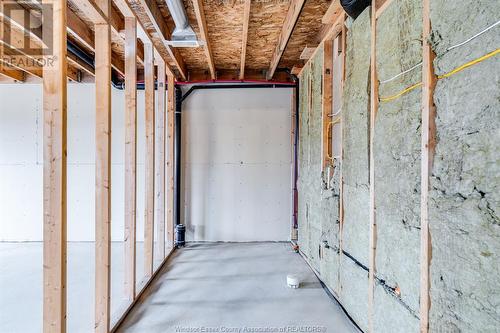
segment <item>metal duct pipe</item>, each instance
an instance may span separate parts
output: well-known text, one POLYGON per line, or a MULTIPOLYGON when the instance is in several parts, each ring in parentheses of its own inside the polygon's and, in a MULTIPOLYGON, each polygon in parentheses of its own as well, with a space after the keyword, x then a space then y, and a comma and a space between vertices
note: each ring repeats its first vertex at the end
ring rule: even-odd
POLYGON ((172 46, 177 47, 197 47, 202 44, 198 42, 197 37, 190 25, 187 16, 182 0, 166 0, 166 4, 172 17, 175 24, 175 28, 172 34, 171 38, 172 40, 167 42, 172 46))

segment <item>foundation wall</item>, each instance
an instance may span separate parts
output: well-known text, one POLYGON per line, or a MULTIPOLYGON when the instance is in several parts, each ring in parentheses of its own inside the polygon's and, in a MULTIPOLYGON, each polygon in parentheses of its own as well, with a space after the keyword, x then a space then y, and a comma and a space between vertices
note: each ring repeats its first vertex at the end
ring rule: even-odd
MULTIPOLYGON (((436 109, 436 148, 430 182, 429 222, 432 250, 430 269, 430 297, 429 332, 496 332, 500 326, 500 217, 500 161, 498 150, 500 143, 500 58, 496 55, 446 78, 439 79, 434 94, 436 109)), ((321 113, 321 68, 323 53, 319 50, 305 67, 300 76, 299 201, 299 245, 304 255, 353 319, 363 331, 368 331, 369 292, 368 271, 369 264, 370 204, 370 43, 371 39, 370 12, 369 8, 354 21, 348 22, 342 114, 342 136, 343 160, 335 162, 333 176, 328 184, 321 169, 322 122, 321 113), (339 212, 341 196, 343 200, 343 221, 339 212), (312 93, 312 108, 307 104, 312 93)), ((422 0, 394 0, 377 19, 376 61, 379 84, 379 106, 373 126, 374 186, 376 228, 375 275, 373 309, 373 332, 418 332, 420 323, 421 155, 421 111, 422 89, 418 87, 391 100, 384 100, 422 81, 422 70, 418 65, 422 60, 422 0), (389 81, 394 76, 415 66, 412 70, 389 81)), ((500 26, 496 26, 478 37, 452 50, 448 49, 491 26, 498 20, 498 2, 493 0, 456 2, 433 0, 431 4, 431 44, 436 54, 434 69, 439 76, 495 50, 500 44, 500 26)))

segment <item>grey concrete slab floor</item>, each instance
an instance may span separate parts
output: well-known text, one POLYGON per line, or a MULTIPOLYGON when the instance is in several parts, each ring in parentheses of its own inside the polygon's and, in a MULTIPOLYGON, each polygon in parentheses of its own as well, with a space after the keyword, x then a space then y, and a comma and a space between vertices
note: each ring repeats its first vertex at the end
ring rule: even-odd
MULTIPOLYGON (((42 332, 43 301, 42 296, 43 289, 42 272, 43 244, 39 242, 0 242, 0 333, 38 333, 42 332)), ((68 242, 67 275, 67 333, 92 333, 94 326, 94 291, 95 261, 94 250, 95 244, 91 242, 68 242)), ((123 303, 124 289, 123 285, 124 273, 124 255, 123 242, 112 242, 111 253, 111 313, 121 311, 120 307, 123 303)), ((137 242, 137 280, 142 279, 143 269, 142 242, 137 242)))
POLYGON ((337 303, 329 297, 312 271, 300 256, 293 252, 289 243, 191 243, 186 247, 175 252, 146 292, 129 314, 119 329, 119 333, 146 332, 305 332, 323 332, 338 333, 358 331, 337 303), (286 275, 292 272, 301 276, 303 283, 300 289, 289 289, 286 284, 286 275))

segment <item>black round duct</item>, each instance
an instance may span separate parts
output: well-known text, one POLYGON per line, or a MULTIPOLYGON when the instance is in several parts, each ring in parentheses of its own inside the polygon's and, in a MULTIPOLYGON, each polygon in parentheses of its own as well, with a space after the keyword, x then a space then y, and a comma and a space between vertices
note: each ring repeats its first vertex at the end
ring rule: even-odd
POLYGON ((347 14, 354 19, 355 19, 370 5, 371 1, 369 0, 340 0, 341 5, 344 9, 347 14))

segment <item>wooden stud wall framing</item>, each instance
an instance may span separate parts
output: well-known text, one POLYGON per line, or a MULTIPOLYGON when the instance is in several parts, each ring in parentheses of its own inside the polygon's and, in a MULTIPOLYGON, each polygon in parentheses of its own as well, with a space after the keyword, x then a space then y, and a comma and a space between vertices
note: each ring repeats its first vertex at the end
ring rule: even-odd
POLYGON ((322 105, 322 122, 323 126, 322 131, 322 151, 323 161, 322 166, 325 171, 326 166, 333 164, 332 156, 329 155, 329 150, 331 150, 333 156, 333 150, 331 137, 332 129, 329 127, 334 126, 331 124, 332 118, 332 110, 333 78, 333 41, 330 39, 325 41, 323 45, 324 50, 323 59, 323 73, 322 105))
POLYGON ((136 61, 137 45, 137 23, 135 18, 131 17, 125 17, 125 125, 125 227, 125 278, 124 282, 125 292, 125 296, 128 301, 133 301, 136 293, 135 287, 136 283, 136 232, 137 186, 136 176, 137 172, 137 91, 136 87, 137 81, 137 65, 136 61))
POLYGON ((43 159, 43 256, 43 333, 66 332, 66 259, 67 201, 66 197, 67 189, 66 151, 67 147, 67 109, 66 48, 66 1, 62 0, 56 1, 44 0, 43 3, 52 5, 52 11, 46 6, 43 15, 52 20, 53 27, 52 31, 45 31, 45 36, 51 36, 53 43, 53 51, 52 56, 56 58, 52 66, 44 66, 43 89, 43 159))
POLYGON ((375 210, 375 186, 374 181, 375 177, 374 166, 374 153, 373 148, 374 132, 377 110, 378 112, 378 80, 376 70, 376 28, 377 24, 376 13, 376 0, 372 0, 371 13, 371 42, 370 73, 370 109, 369 152, 369 188, 370 206, 369 219, 370 223, 369 248, 369 277, 368 300, 368 329, 370 333, 374 331, 373 321, 374 309, 374 297, 375 279, 376 263, 375 259, 376 255, 377 230, 375 210))
POLYGON ((436 141, 435 137, 436 133, 435 122, 435 108, 433 100, 433 94, 436 81, 436 77, 433 70, 433 64, 434 54, 428 40, 431 32, 430 11, 430 0, 423 0, 423 32, 422 93, 422 139, 421 148, 422 152, 421 159, 421 245, 420 250, 421 254, 420 261, 421 268, 420 289, 420 332, 425 333, 429 332, 430 282, 429 269, 431 257, 431 239, 429 229, 429 210, 428 206, 429 198, 429 181, 433 163, 433 159, 436 141))
POLYGON ((156 174, 155 178, 156 184, 156 200, 155 204, 156 212, 156 221, 157 235, 156 244, 157 246, 156 251, 160 260, 163 260, 165 253, 165 124, 166 100, 165 79, 166 75, 165 68, 165 62, 160 58, 158 61, 158 81, 157 98, 156 135, 155 134, 156 142, 156 174))
MULTIPOLYGON (((96 199, 95 212, 95 272, 96 276, 95 283, 95 333, 108 333, 110 326, 110 257, 111 189, 111 29, 108 22, 95 24, 95 75, 96 97, 96 182, 95 195, 96 199)), ((97 5, 105 17, 109 17, 111 6, 111 0, 96 0, 97 5)))
POLYGON ((154 189, 155 179, 155 123, 155 103, 154 56, 154 51, 152 43, 145 43, 144 47, 145 59, 144 69, 145 81, 145 130, 146 134, 145 165, 145 208, 144 231, 144 269, 145 277, 148 278, 152 276, 153 270, 154 234, 154 211, 155 193, 154 189))
MULTIPOLYGON (((76 59, 67 58, 66 43, 69 18, 74 29, 75 17, 69 10, 65 0, 44 0, 43 4, 53 5, 43 7, 45 17, 51 17, 53 29, 42 34, 53 39, 52 62, 47 62, 42 72, 35 74, 43 79, 44 151, 44 187, 43 326, 43 332, 66 332, 66 185, 67 173, 66 169, 67 93, 67 78, 75 79, 70 75, 67 63, 76 59)), ((111 333, 110 307, 111 183, 111 79, 112 57, 111 45, 112 21, 111 17, 112 6, 110 0, 86 1, 92 7, 88 10, 94 14, 94 33, 88 29, 85 39, 95 50, 95 72, 96 115, 95 242, 95 333, 111 333)), ((145 246, 146 286, 154 278, 153 267, 154 208, 156 199, 158 230, 157 250, 162 266, 165 262, 165 130, 166 126, 165 103, 165 72, 169 73, 168 82, 169 90, 167 140, 167 180, 168 184, 167 211, 167 228, 166 235, 171 254, 173 246, 173 167, 174 85, 176 80, 162 58, 158 60, 159 74, 158 125, 155 129, 154 49, 149 39, 145 37, 146 121, 147 144, 146 173, 146 199, 145 246), (158 159, 155 166, 155 132, 158 133, 158 159), (157 174, 157 192, 155 197, 155 170, 157 174)), ((137 31, 140 26, 135 15, 128 5, 121 0, 117 0, 124 17, 125 37, 125 63, 121 66, 125 76, 125 268, 124 294, 127 302, 125 313, 121 314, 113 330, 115 330, 144 290, 136 291, 136 212, 137 136, 137 76, 138 46, 137 31)), ((24 71, 4 70, 0 74, 24 81, 24 71)))
POLYGON ((174 128, 175 106, 175 79, 172 75, 168 75, 167 80, 168 78, 167 118, 167 138, 166 142, 167 146, 166 150, 167 156, 167 189, 166 198, 167 202, 166 231, 167 243, 168 247, 173 247, 174 243, 174 216, 173 212, 174 202, 174 128))

